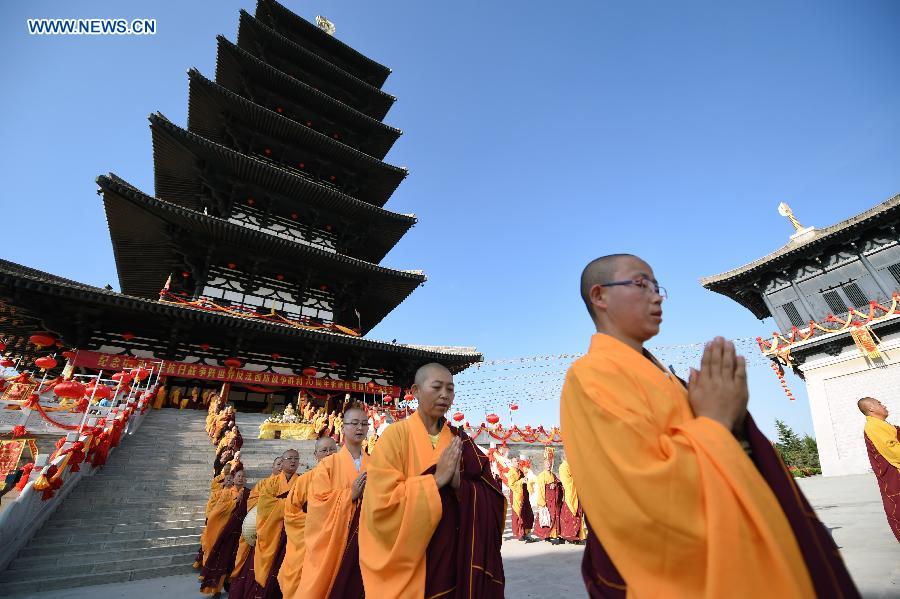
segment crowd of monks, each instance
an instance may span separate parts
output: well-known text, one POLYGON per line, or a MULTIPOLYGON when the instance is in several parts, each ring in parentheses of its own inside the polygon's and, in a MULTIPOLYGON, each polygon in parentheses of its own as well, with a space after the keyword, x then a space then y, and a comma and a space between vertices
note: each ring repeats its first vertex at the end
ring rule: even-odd
MULTIPOLYGON (((230 596, 239 599, 283 597, 503 598, 504 572, 500 551, 508 501, 514 536, 519 540, 585 543, 581 570, 589 597, 743 598, 772 597, 860 597, 830 534, 818 518, 770 442, 761 434, 747 410, 748 396, 745 361, 730 342, 718 337, 705 347, 700 366, 683 381, 643 347, 659 331, 665 294, 647 263, 634 255, 616 254, 591 261, 581 275, 581 295, 595 328, 588 352, 569 368, 562 391, 561 418, 566 458, 554 474, 555 450, 547 447, 543 472, 535 476, 527 460, 511 458, 506 447, 483 452, 462 430, 449 426, 445 417, 454 399, 453 376, 443 365, 430 364, 418 369, 412 389, 419 406, 414 414, 387 427, 370 454, 364 446, 370 421, 364 408, 352 404, 341 413, 340 430, 315 442, 316 466, 298 475, 299 454, 291 449, 274 461, 272 475, 248 491, 240 462, 241 437, 231 409, 212 396, 208 429, 217 449, 215 472, 198 562, 203 592, 216 595, 230 579, 230 596)), ((867 397, 858 402, 866 420, 864 439, 881 489, 890 526, 900 541, 900 439, 881 402, 867 397)))
MULTIPOLYGON (((350 404, 334 420, 341 428, 318 438, 314 448, 315 466, 299 473, 299 453, 291 448, 273 461, 272 474, 249 489, 240 456, 242 440, 233 409, 215 394, 210 399, 206 429, 216 450, 206 524, 196 562, 202 593, 219 597, 225 590, 235 599, 306 598, 421 597, 501 598, 505 587, 500 549, 507 507, 499 480, 492 474, 489 458, 464 432, 449 425, 444 417, 453 400, 453 375, 441 365, 430 364, 418 369, 412 391, 420 401, 415 415, 383 428, 373 451, 369 452, 371 415, 364 405, 350 404)), ((319 414, 302 413, 300 418, 322 419, 319 414)))

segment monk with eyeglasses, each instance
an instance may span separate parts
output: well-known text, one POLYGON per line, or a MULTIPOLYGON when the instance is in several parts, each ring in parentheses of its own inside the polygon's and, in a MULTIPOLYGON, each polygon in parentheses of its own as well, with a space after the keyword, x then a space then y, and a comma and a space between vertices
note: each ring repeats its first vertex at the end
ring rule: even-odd
POLYGON ((644 344, 659 333, 666 293, 658 284, 651 266, 635 255, 621 254, 600 257, 587 265, 581 276, 581 295, 596 329, 587 354, 574 363, 566 375, 561 401, 561 420, 566 453, 590 531, 581 569, 590 597, 743 598, 776 597, 859 597, 835 545, 778 456, 747 413, 748 392, 745 362, 730 342, 718 337, 706 346, 699 370, 692 370, 686 384, 644 349, 644 344))

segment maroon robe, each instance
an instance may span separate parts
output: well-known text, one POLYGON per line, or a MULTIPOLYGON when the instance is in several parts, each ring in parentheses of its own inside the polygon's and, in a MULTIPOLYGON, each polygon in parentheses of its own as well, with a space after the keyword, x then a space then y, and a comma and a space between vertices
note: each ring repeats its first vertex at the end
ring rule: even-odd
MULTIPOLYGON (((442 516, 426 550, 426 568, 425 597, 439 596, 443 599, 504 599, 505 581, 500 551, 505 523, 505 500, 500 486, 490 471, 489 460, 460 428, 451 427, 451 432, 462 440, 462 466, 459 489, 454 490, 451 485, 446 485, 439 490, 442 503, 442 516), (455 562, 456 568, 450 567, 455 562)), ((432 466, 422 474, 433 474, 437 466, 432 466)))
POLYGON ((350 524, 347 542, 342 556, 341 563, 331 590, 329 594, 329 599, 363 599, 365 595, 359 562, 359 549, 358 536, 361 501, 357 501, 350 524))
POLYGON ((534 533, 538 538, 543 539, 551 538, 551 532, 555 529, 557 537, 559 536, 560 508, 563 501, 563 492, 562 485, 558 478, 554 474, 554 482, 545 484, 545 498, 546 506, 550 512, 551 522, 550 527, 542 527, 539 522, 539 518, 535 516, 535 524, 534 533))
POLYGON ((255 546, 252 546, 242 567, 237 577, 231 581, 228 595, 229 599, 255 599, 259 590, 259 586, 255 580, 254 560, 255 552, 255 546))
POLYGON ((516 539, 521 540, 534 528, 534 515, 529 496, 527 484, 523 484, 523 501, 521 509, 521 517, 515 513, 510 503, 511 517, 511 525, 513 534, 516 539))
POLYGON ((580 535, 582 527, 583 510, 580 503, 575 514, 572 513, 565 501, 563 495, 563 499, 560 503, 559 536, 566 541, 581 541, 580 535))
POLYGON ((247 511, 247 499, 249 495, 249 490, 245 488, 242 492, 241 499, 234 508, 230 517, 212 547, 201 570, 201 587, 216 587, 222 576, 228 576, 233 569, 241 533, 242 523, 247 511))
MULTIPOLYGON (((889 525, 896 538, 900 542, 900 471, 884 458, 877 450, 869 438, 864 434, 865 441, 870 462, 877 479, 889 525)), ((898 440, 900 440, 900 430, 898 430, 898 440)))
MULTIPOLYGON (((750 445, 751 459, 770 487, 783 510, 792 529, 799 546, 817 597, 856 599, 861 597, 843 562, 838 549, 826 527, 821 523, 800 489, 767 438, 761 433, 748 413, 745 425, 746 437, 750 445)), ((589 531, 582 563, 582 573, 589 596, 593 599, 604 598, 626 598, 627 586, 596 535, 589 531)), ((735 584, 740 585, 739 578, 735 584)))

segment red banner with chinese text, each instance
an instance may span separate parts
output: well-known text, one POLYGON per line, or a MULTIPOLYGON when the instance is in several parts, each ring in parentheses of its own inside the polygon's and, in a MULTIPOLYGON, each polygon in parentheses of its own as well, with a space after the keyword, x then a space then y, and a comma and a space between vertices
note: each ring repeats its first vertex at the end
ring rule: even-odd
MULTIPOLYGON (((340 392, 351 392, 399 395, 401 391, 399 387, 375 385, 373 389, 366 383, 336 379, 253 371, 228 367, 167 361, 162 362, 162 376, 267 386, 307 388, 340 392)), ((159 365, 159 360, 143 359, 130 356, 123 356, 83 350, 77 350, 74 361, 75 366, 97 370, 102 369, 114 370, 131 369, 139 367, 150 368, 155 364, 159 365)))
POLYGON ((33 442, 33 440, 15 439, 17 440, 8 440, 0 441, 0 485, 9 472, 16 470, 22 453, 28 440, 33 442))

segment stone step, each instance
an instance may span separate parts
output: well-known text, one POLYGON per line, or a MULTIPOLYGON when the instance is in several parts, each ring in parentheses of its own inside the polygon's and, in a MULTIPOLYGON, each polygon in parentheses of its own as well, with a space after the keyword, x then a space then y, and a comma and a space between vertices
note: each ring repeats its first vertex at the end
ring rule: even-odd
POLYGON ((185 518, 194 515, 205 515, 205 505, 194 504, 172 508, 157 508, 123 509, 112 510, 107 513, 86 510, 82 507, 73 504, 67 509, 62 509, 55 514, 45 526, 75 524, 96 522, 102 524, 109 522, 118 522, 129 521, 139 518, 146 518, 152 521, 160 521, 185 518))
POLYGON ((143 530, 148 531, 201 526, 205 524, 206 517, 204 513, 182 516, 176 519, 152 521, 146 520, 121 521, 121 519, 107 518, 95 520, 79 520, 77 524, 72 522, 49 522, 41 529, 49 535, 61 534, 67 532, 83 532, 100 533, 104 532, 113 533, 125 531, 143 530))
MULTIPOLYGON (((183 565, 172 565, 115 572, 85 574, 78 576, 57 576, 39 579, 41 591, 48 590, 74 588, 84 586, 96 585, 186 574, 195 572, 190 564, 183 565)), ((33 595, 35 587, 35 581, 17 581, 0 584, 0 596, 20 597, 25 598, 33 595)))
POLYGON ((84 547, 80 549, 73 546, 70 551, 65 553, 16 558, 10 565, 10 570, 25 570, 39 567, 56 570, 56 566, 73 566, 129 560, 144 557, 180 556, 188 554, 195 555, 199 548, 199 542, 193 543, 155 547, 120 550, 112 552, 102 552, 92 548, 84 547))
MULTIPOLYGON (((160 547, 182 546, 199 547, 200 539, 200 533, 188 535, 174 536, 163 536, 154 538, 96 542, 84 547, 86 550, 99 552, 103 551, 114 552, 136 549, 146 549, 160 547)), ((78 545, 68 544, 52 544, 44 545, 36 541, 29 545, 27 552, 28 557, 52 556, 59 555, 65 556, 75 551, 78 545)))
MULTIPOLYGON (((52 572, 53 576, 76 576, 86 574, 106 573, 163 567, 175 565, 192 564, 196 556, 197 550, 180 554, 142 557, 113 561, 73 565, 62 565, 53 567, 52 572)), ((24 580, 41 581, 48 573, 48 569, 43 566, 39 566, 17 570, 8 570, 0 575, 0 583, 24 580)))
POLYGON ((201 525, 192 527, 181 527, 173 526, 169 528, 158 528, 143 530, 123 530, 116 532, 102 532, 98 533, 90 532, 85 533, 72 531, 68 532, 50 531, 39 531, 32 541, 46 545, 111 542, 146 539, 169 536, 200 535, 205 527, 201 525))

